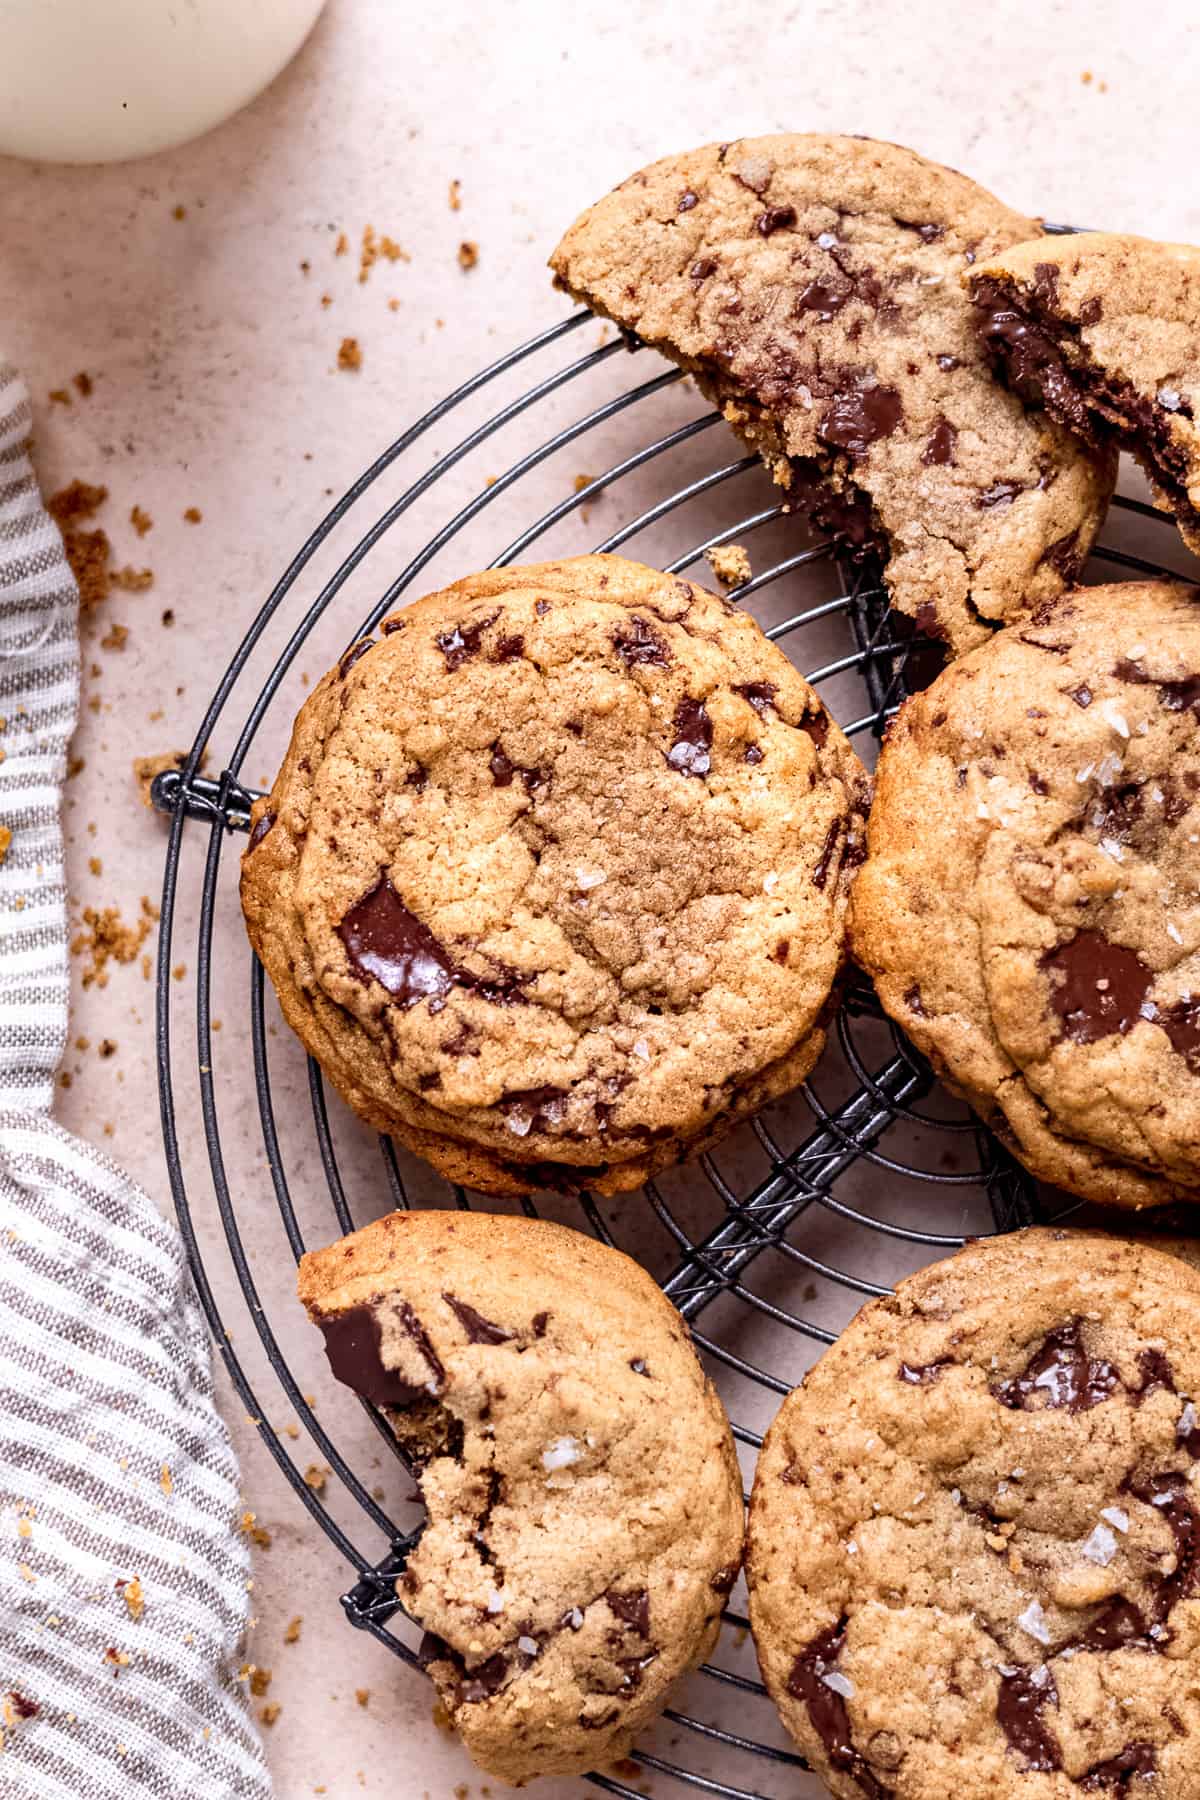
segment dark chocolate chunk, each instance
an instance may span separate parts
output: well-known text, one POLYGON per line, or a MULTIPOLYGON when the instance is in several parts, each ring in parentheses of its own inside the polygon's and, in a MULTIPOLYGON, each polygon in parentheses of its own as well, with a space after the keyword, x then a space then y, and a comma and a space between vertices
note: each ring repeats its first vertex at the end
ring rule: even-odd
POLYGON ((798 315, 807 311, 815 314, 820 322, 829 322, 851 296, 851 292, 847 287, 817 277, 807 284, 795 301, 794 311, 798 315))
POLYGON ((373 647, 374 639, 366 638, 355 643, 343 653, 338 666, 339 679, 343 679, 351 667, 373 647))
POLYGON ((678 704, 674 717, 675 739, 666 757, 669 766, 683 775, 702 778, 710 772, 713 729, 704 701, 685 696, 678 704))
POLYGON ((462 1668, 462 1659, 442 1639, 432 1632, 425 1631, 420 1641, 417 1654, 418 1665, 423 1671, 436 1662, 449 1662, 462 1668))
POLYGON ((825 889, 833 864, 838 842, 844 821, 836 817, 829 826, 817 865, 812 877, 812 883, 820 892, 825 889))
POLYGON ((497 663, 519 659, 524 654, 524 637, 519 634, 511 634, 500 638, 492 651, 491 660, 497 663))
POLYGON ((531 1327, 534 1338, 539 1340, 545 1337, 550 1316, 548 1312, 543 1311, 534 1315, 531 1323, 531 1327))
POLYGON ((1042 1665, 1035 1667, 1018 1667, 1001 1671, 997 1710, 998 1721, 1010 1744, 1023 1758, 1031 1771, 1052 1772, 1062 1768, 1061 1750, 1057 1739, 1045 1723, 1042 1710, 1048 1706, 1058 1707, 1058 1692, 1049 1667, 1042 1665))
POLYGON ((1076 580, 1086 558, 1080 547, 1078 528, 1051 543, 1038 557, 1039 566, 1045 564, 1055 568, 1067 584, 1076 580))
POLYGON ((900 1363, 897 1375, 898 1380, 908 1385, 921 1386, 931 1385, 939 1380, 944 1369, 952 1364, 953 1358, 941 1358, 929 1364, 914 1366, 904 1361, 900 1363))
POLYGON ((710 277, 715 271, 718 265, 713 258, 700 258, 692 264, 689 272, 690 278, 693 282, 699 282, 710 277))
POLYGON ((766 717, 773 709, 777 689, 774 683, 762 681, 734 685, 733 691, 743 697, 761 716, 766 717))
POLYGON ((942 415, 938 416, 922 454, 922 461, 925 465, 934 466, 954 464, 958 432, 954 425, 942 415))
POLYGON ((420 763, 416 763, 408 772, 405 777, 405 785, 412 788, 418 792, 423 792, 428 784, 428 772, 420 763))
POLYGON ((1106 1606, 1081 1635, 1063 1648, 1088 1650, 1101 1653, 1128 1647, 1149 1648, 1148 1624, 1141 1610, 1123 1596, 1118 1596, 1106 1606))
POLYGON ((1191 675, 1178 679, 1159 680, 1143 670, 1139 664, 1128 659, 1121 659, 1113 668, 1114 675, 1130 684, 1153 685, 1158 689, 1160 701, 1166 710, 1177 712, 1191 709, 1200 717, 1200 675, 1191 675))
POLYGON ((1035 771, 1031 771, 1029 775, 1029 786, 1034 793, 1043 796, 1049 793, 1049 787, 1043 777, 1035 771))
POLYGON ((904 1003, 915 1016, 923 1018, 928 1016, 923 1004, 919 985, 914 984, 904 993, 904 1003))
POLYGON ((778 230, 794 226, 796 222, 796 212, 792 206, 768 207, 755 218, 755 227, 765 239, 778 230))
POLYGON ((1050 1006, 1063 1023, 1063 1033, 1077 1043, 1090 1044, 1111 1035, 1127 1033, 1138 1020, 1154 978, 1153 973, 1133 951, 1116 944, 1094 929, 1083 929, 1071 939, 1043 955, 1039 962, 1050 978, 1050 1006))
POLYGON ((755 764, 761 763, 764 758, 764 753, 760 747, 756 744, 751 744, 746 749, 743 760, 748 763, 755 764))
POLYGON ((678 201, 676 209, 678 213, 685 213, 693 209, 698 203, 699 196, 693 190, 687 189, 681 195, 678 201))
POLYGON ((1103 314, 1103 307, 1101 299, 1097 296, 1092 296, 1082 304, 1079 310, 1079 322, 1081 326, 1090 326, 1098 322, 1103 314))
POLYGON ((635 1358, 630 1361, 629 1366, 634 1373, 649 1379, 650 1375, 646 1362, 640 1358, 635 1358))
POLYGON ((619 1659, 617 1666, 623 1670, 622 1691, 633 1691, 640 1687, 646 1669, 658 1659, 658 1651, 654 1650, 637 1658, 619 1659))
POLYGON ((398 616, 383 621, 380 627, 381 632, 386 636, 406 630, 409 622, 406 618, 398 616))
POLYGON ((509 758, 498 739, 490 751, 489 764, 494 785, 501 787, 511 786, 516 767, 509 758))
POLYGON ((1148 1779, 1158 1772, 1157 1753, 1150 1743, 1138 1741, 1128 1745, 1116 1756, 1096 1765, 1077 1778, 1078 1785, 1088 1791, 1107 1789, 1123 1793, 1130 1792, 1134 1778, 1148 1779))
POLYGON ((1177 1601, 1190 1597, 1200 1555, 1200 1520, 1190 1502, 1188 1476, 1173 1472, 1167 1474, 1128 1478, 1121 1489, 1158 1511, 1170 1529, 1176 1545, 1176 1567, 1172 1574, 1159 1578, 1154 1598, 1154 1621, 1160 1625, 1165 1621, 1177 1601))
POLYGON ((259 818, 251 831, 249 838, 249 849, 252 850, 258 846, 272 828, 276 821, 276 814, 266 811, 259 818))
POLYGON ((818 749, 823 748, 829 737, 829 717, 823 710, 803 715, 796 728, 807 734, 818 749))
POLYGON ((1089 1357, 1083 1343, 1082 1320, 1077 1317, 1048 1332, 1020 1375, 992 1390, 995 1398, 1003 1405, 1013 1410, 1031 1410, 1029 1403, 1041 1395, 1046 1409, 1063 1409, 1073 1414, 1088 1410, 1109 1399, 1120 1382, 1119 1372, 1110 1362, 1089 1357))
POLYGON ((457 670, 463 663, 478 652, 483 633, 500 615, 498 609, 483 617, 466 625, 460 624, 453 627, 450 631, 437 634, 435 641, 445 658, 447 669, 451 671, 457 670))
POLYGON ((619 655, 628 667, 643 665, 667 666, 671 660, 668 648, 664 640, 642 616, 633 614, 626 625, 613 632, 613 643, 619 655))
POLYGON ((1140 1380, 1137 1386, 1128 1390, 1133 1405, 1138 1408, 1154 1391, 1165 1391, 1173 1394, 1177 1393, 1172 1366, 1163 1351, 1155 1348, 1146 1348, 1139 1353, 1138 1362, 1140 1380))
MULTIPOLYGON (((386 1367, 382 1359, 382 1332, 378 1314, 379 1300, 370 1304, 356 1306, 339 1313, 319 1317, 317 1322, 324 1336, 327 1359, 334 1377, 377 1405, 405 1406, 430 1397, 429 1384, 412 1384, 397 1371, 386 1367)), ((429 1381, 436 1390, 445 1382, 445 1370, 419 1319, 405 1300, 396 1309, 397 1322, 416 1346, 429 1371, 429 1381)))
POLYGON ((470 1670, 459 1691, 460 1703, 473 1704, 494 1696, 504 1686, 509 1670, 508 1658, 503 1651, 498 1651, 475 1669, 470 1670))
POLYGON ((17 1690, 9 1690, 7 1696, 17 1716, 23 1720, 28 1720, 39 1716, 41 1709, 38 1704, 29 1699, 17 1690))
POLYGON ((846 487, 836 490, 827 482, 820 464, 814 459, 793 459, 787 492, 790 505, 803 512, 821 529, 829 532, 836 541, 855 555, 864 555, 873 550, 886 554, 886 543, 881 529, 877 528, 869 495, 856 487, 846 487))
POLYGON ((443 1292, 442 1298, 455 1314, 464 1328, 471 1343, 496 1345, 511 1341, 515 1334, 489 1320, 469 1304, 449 1292, 443 1292))
POLYGON ((938 366, 943 372, 949 372, 961 366, 959 358, 950 353, 939 353, 936 358, 938 366))
POLYGON ((650 1603, 648 1591, 642 1587, 622 1594, 609 1589, 604 1596, 612 1612, 641 1636, 648 1639, 650 1627, 650 1603))
POLYGON ((727 1565, 718 1569, 710 1579, 710 1588, 719 1595, 726 1596, 731 1592, 736 1582, 739 1570, 737 1565, 727 1565))
POLYGON ((824 441, 846 452, 853 460, 866 456, 872 444, 892 434, 899 426, 903 417, 901 398, 896 389, 880 384, 870 386, 860 385, 849 388, 835 396, 818 422, 818 434, 824 441))
POLYGON ((811 1725, 821 1739, 833 1768, 849 1775, 871 1800, 893 1800, 892 1791, 879 1782, 865 1759, 854 1746, 847 1704, 843 1696, 828 1686, 823 1677, 833 1670, 845 1643, 846 1622, 844 1618, 812 1641, 794 1662, 787 1684, 788 1692, 806 1705, 811 1725))
POLYGON ((999 480, 986 489, 979 492, 976 497, 975 503, 978 508, 986 510, 1009 505, 1018 494, 1024 491, 1021 483, 1008 480, 999 480))
POLYGON ((353 969, 361 979, 375 978, 404 1009, 426 1000, 442 1000, 454 984, 454 968, 450 956, 431 931, 406 907, 385 872, 374 888, 349 910, 337 928, 353 969))
POLYGON ((1093 692, 1086 683, 1082 683, 1070 692, 1070 696, 1081 709, 1087 709, 1093 702, 1093 692))
POLYGON ((1052 310, 1057 306, 1058 294, 1059 270, 1054 264, 1039 261, 1035 266, 1032 287, 1033 292, 1042 304, 1052 310))

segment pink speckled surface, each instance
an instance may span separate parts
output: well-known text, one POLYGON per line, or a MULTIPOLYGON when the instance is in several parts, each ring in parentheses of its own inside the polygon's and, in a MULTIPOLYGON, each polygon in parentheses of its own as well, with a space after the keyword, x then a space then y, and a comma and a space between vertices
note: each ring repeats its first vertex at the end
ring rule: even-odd
MULTIPOLYGON (((709 1, 608 10, 532 4, 479 10, 455 0, 421 13, 391 0, 335 0, 296 62, 250 110, 207 138, 156 160, 104 170, 37 168, 0 160, 0 345, 27 373, 35 400, 39 468, 49 490, 76 476, 109 486, 103 523, 121 561, 154 569, 150 591, 115 594, 85 627, 85 704, 66 809, 70 886, 75 906, 118 904, 127 921, 160 885, 165 826, 138 803, 132 757, 187 745, 219 669, 285 563, 329 501, 426 405, 467 373, 568 310, 550 290, 543 263, 559 232, 589 200, 652 156, 714 137, 788 128, 857 130, 907 143, 969 171, 1016 205, 1056 217, 1186 239, 1200 234, 1192 106, 1200 43, 1181 0, 1154 9, 1020 0, 952 11, 934 0, 854 0, 753 14, 709 1), (401 243, 409 261, 380 261, 360 285, 356 250, 367 223, 401 243), (46 398, 84 369, 95 391, 65 407, 46 398), (337 346, 349 334, 363 346, 359 374, 336 371, 337 346), (455 254, 462 238, 479 243, 479 265, 464 273, 455 254), (124 650, 99 646, 113 620, 129 627, 124 650), (135 503, 155 521, 140 541, 128 521, 135 503), (462 181, 462 211, 448 207, 450 179, 462 181)), ((267 1737, 280 1795, 375 1793, 447 1800, 460 1782, 480 1794, 481 1780, 430 1719, 430 1693, 372 1642, 345 1629, 337 1602, 345 1567, 303 1515, 222 1381, 241 1455, 247 1501, 273 1538, 257 1561, 252 1659, 271 1668, 280 1717, 267 1737), (305 1619, 298 1643, 282 1643, 287 1619, 305 1619)), ((106 1147, 167 1204, 152 1058, 152 991, 135 962, 83 992, 77 962, 73 1029, 92 1045, 69 1054, 61 1119, 106 1147)), ((281 1255, 250 1093, 223 1100, 232 1179, 264 1209, 248 1238, 265 1279, 281 1255)), ((245 1007, 246 956, 226 867, 216 929, 224 954, 213 1011, 245 1007)), ((314 678, 379 589, 368 587, 299 666, 314 678)), ((304 1379, 323 1382, 306 1325, 282 1315, 304 1379)), ((772 1794, 818 1791, 741 1761, 735 1774, 772 1794)), ((305 1106, 293 1059, 281 1081, 280 1113, 305 1106)), ((533 494, 546 507, 569 490, 563 464, 533 494)), ((401 533, 388 574, 423 540, 415 525, 401 533)), ((547 1784, 550 1800, 583 1793, 581 1782, 547 1784)), ((530 511, 518 499, 504 517, 514 532, 530 511)), ((244 772, 254 782, 273 772, 256 754, 244 772)), ((198 1114, 180 1116, 194 1158, 198 1114)), ((492 555, 506 540, 496 524, 480 553, 492 555)), ((282 1427, 290 1417, 281 1395, 269 1416, 282 1427)), ((303 1467, 308 1446, 283 1439, 303 1467)))

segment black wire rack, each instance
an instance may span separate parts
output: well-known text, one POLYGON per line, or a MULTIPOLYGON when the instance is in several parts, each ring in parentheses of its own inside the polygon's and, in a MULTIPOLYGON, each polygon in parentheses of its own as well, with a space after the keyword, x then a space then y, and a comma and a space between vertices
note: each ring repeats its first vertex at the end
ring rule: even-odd
MULTIPOLYGON (((593 511, 609 526, 598 548, 704 576, 703 552, 723 543, 747 545, 756 571, 734 595, 805 671, 867 760, 904 693, 927 681, 938 656, 888 611, 875 566, 847 563, 788 516, 753 456, 733 455, 730 435, 678 372, 620 335, 584 350, 598 322, 578 311, 466 380, 388 447, 331 508, 282 575, 222 674, 183 768, 157 777, 153 800, 169 817, 157 975, 157 1049, 162 1125, 171 1186, 198 1293, 232 1384, 287 1482, 349 1566, 346 1616, 415 1667, 416 1633, 399 1608, 394 1585, 421 1524, 371 1483, 366 1447, 394 1449, 385 1421, 367 1405, 331 1407, 328 1427, 281 1345, 297 1314, 292 1272, 302 1253, 396 1206, 478 1204, 351 1120, 284 1029, 237 920, 235 833, 245 832, 256 791, 245 774, 252 755, 273 765, 306 683, 303 658, 317 655, 316 674, 433 576, 586 548, 593 511), (275 1216, 278 1254, 254 1256, 245 1235, 275 1216), (269 1421, 286 1402, 304 1434, 294 1454, 269 1421), (300 1463, 315 1451, 331 1473, 324 1492, 307 1484, 300 1463), (532 518, 499 547, 493 518, 532 518), (581 455, 603 463, 585 485, 567 473, 581 455), (171 976, 187 953, 195 999, 171 976), (480 473, 514 444, 516 452, 500 476, 480 473), (363 526, 364 503, 383 494, 388 502, 363 526), (208 753, 220 756, 220 775, 202 773, 208 753)), ((570 1222, 642 1257, 684 1317, 729 1406, 746 1477, 774 1407, 860 1304, 912 1269, 976 1236, 1062 1215, 1064 1197, 1041 1192, 988 1132, 939 1088, 924 1062, 882 1014, 868 985, 851 976, 824 1059, 808 1083, 694 1163, 614 1202, 544 1196, 516 1204, 570 1222)), ((764 1800, 808 1790, 755 1671, 736 1590, 718 1651, 636 1752, 638 1768, 724 1800, 764 1800)), ((1167 573, 1162 556, 1187 566, 1168 522, 1141 501, 1117 500, 1088 578, 1167 573)), ((639 1800, 630 1770, 588 1778, 606 1793, 639 1800)))

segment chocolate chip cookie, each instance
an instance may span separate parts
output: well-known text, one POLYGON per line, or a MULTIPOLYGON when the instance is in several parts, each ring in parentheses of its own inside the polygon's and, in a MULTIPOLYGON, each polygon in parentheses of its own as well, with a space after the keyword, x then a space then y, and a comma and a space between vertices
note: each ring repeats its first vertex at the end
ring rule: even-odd
POLYGON ((966 274, 983 341, 1018 394, 1044 407, 1096 450, 1114 442, 1132 453, 1145 469, 1160 507, 1172 513, 1188 546, 1200 554, 1200 431, 1194 414, 1200 405, 1200 249, 1123 235, 1088 233, 1006 247, 966 274))
POLYGON ((1136 1796, 1138 1800, 1198 1800, 1200 1777, 1200 1276, 1176 1259, 1100 1236, 1037 1231, 978 1245, 905 1281, 893 1297, 869 1304, 784 1404, 763 1445, 751 1502, 747 1568, 752 1626, 764 1677, 789 1730, 838 1800, 1069 1800, 1069 1795, 1136 1796))
POLYGON ((829 994, 842 958, 847 887, 862 844, 868 783, 846 740, 795 668, 730 601, 617 557, 588 557, 473 576, 383 622, 377 642, 355 645, 306 701, 271 796, 256 803, 241 888, 248 928, 288 1020, 350 1105, 454 1179, 488 1192, 522 1192, 541 1184, 627 1190, 799 1082, 819 1055, 829 994))
POLYGON ((694 1353, 684 1323, 648 1275, 626 1256, 565 1228, 527 1218, 429 1212, 393 1214, 302 1260, 298 1287, 338 1379, 384 1408, 419 1482, 429 1517, 396 1588, 407 1613, 426 1629, 421 1655, 455 1728, 479 1766, 515 1784, 541 1774, 575 1774, 613 1762, 661 1709, 674 1680, 711 1651, 741 1561, 743 1526, 741 1481, 728 1420, 694 1353))
POLYGON ((1079 572, 1104 515, 1116 470, 1111 451, 1090 449, 995 381, 960 283, 962 270, 1038 233, 1038 226, 962 176, 894 145, 849 137, 783 135, 704 147, 651 165, 583 214, 550 258, 560 286, 684 366, 767 465, 793 505, 847 544, 881 551, 892 603, 958 652, 986 639, 992 629, 1060 590, 1079 572))
POLYGON ((1200 1197, 1200 609, 1187 588, 1157 581, 1075 590, 949 668, 902 708, 881 754, 868 836, 870 854, 853 894, 852 944, 888 1012, 1035 1174, 1085 1197, 1134 1208, 1200 1197))

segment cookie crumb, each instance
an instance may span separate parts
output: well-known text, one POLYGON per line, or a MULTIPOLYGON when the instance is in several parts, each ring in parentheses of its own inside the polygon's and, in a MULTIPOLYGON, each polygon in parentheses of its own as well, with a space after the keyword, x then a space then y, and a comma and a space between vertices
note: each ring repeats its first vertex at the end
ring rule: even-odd
POLYGON ((139 505, 134 503, 130 513, 130 521, 139 537, 143 537, 153 528, 153 518, 139 505))
POLYGON ((101 909, 89 906, 83 909, 82 928, 71 941, 72 954, 89 958, 81 977, 83 987, 107 987, 109 961, 125 964, 133 961, 159 914, 143 896, 141 915, 132 926, 123 921, 118 907, 114 905, 101 909))
POLYGON ((358 371, 362 365, 362 351, 357 339, 353 337, 344 337, 340 344, 337 357, 337 368, 342 371, 358 371))
POLYGON ((174 1488, 173 1479, 169 1465, 165 1463, 161 1466, 159 1482, 160 1488, 164 1495, 169 1497, 173 1494, 174 1488))
POLYGON ((743 545, 731 544, 712 546, 704 552, 705 557, 717 578, 725 587, 740 586, 752 578, 752 568, 748 552, 743 545))
POLYGON ((105 1037, 101 1042, 98 1048, 98 1054, 103 1059, 108 1059, 115 1055, 118 1047, 116 1041, 105 1037))
POLYGON ((281 1708, 278 1702, 267 1702, 259 1710, 259 1718, 264 1726, 271 1727, 275 1724, 280 1714, 281 1708))
POLYGON ((264 1527, 257 1524, 256 1514, 252 1511, 245 1511, 242 1516, 240 1527, 244 1535, 248 1536, 255 1545, 263 1550, 271 1547, 272 1540, 270 1532, 264 1527))
POLYGON ((355 1690, 355 1699, 359 1707, 365 1708, 368 1706, 370 1697, 370 1690, 365 1688, 359 1688, 355 1690))
POLYGON ((117 651, 123 650, 129 635, 129 628, 113 621, 104 637, 100 639, 101 648, 117 651))
POLYGON ((55 388, 48 391, 48 397, 51 402, 68 408, 73 404, 70 392, 64 388, 55 388))
POLYGON ((321 1465, 312 1464, 305 1470, 304 1481, 309 1488, 318 1494, 322 1494, 326 1488, 329 1469, 321 1465))
POLYGON ((200 509, 193 505, 185 509, 182 516, 185 522, 192 524, 197 524, 202 521, 203 515, 200 509))
POLYGON ((172 217, 177 221, 181 221, 185 219, 187 215, 187 211, 186 206, 181 203, 177 203, 172 209, 172 217))
POLYGON ((87 398, 91 396, 94 386, 93 377, 86 371, 79 371, 72 378, 73 384, 81 397, 87 398))
POLYGON ((479 258, 479 251, 477 243, 469 240, 465 240, 460 243, 457 257, 460 267, 464 270, 469 270, 477 265, 479 258))
POLYGON ((296 1615, 289 1622, 284 1633, 284 1643, 291 1644, 296 1642, 300 1639, 302 1624, 302 1615, 296 1615))
POLYGON ((117 1581, 116 1586, 122 1593, 131 1620, 136 1623, 141 1621, 145 1608, 145 1599, 140 1577, 136 1575, 127 1581, 117 1581))
POLYGON ((338 237, 335 244, 334 256, 339 257, 347 254, 349 249, 349 241, 345 231, 339 233, 338 237))
POLYGON ((249 1671, 249 1682, 250 1692, 256 1697, 261 1697, 265 1695, 270 1685, 273 1675, 273 1670, 255 1665, 251 1665, 249 1671))
POLYGON ((451 179, 449 183, 448 197, 450 210, 457 213, 461 207, 461 183, 459 179, 451 179))
POLYGON ((589 474, 577 473, 574 478, 574 491, 578 494, 584 492, 587 488, 591 486, 595 478, 589 474))

